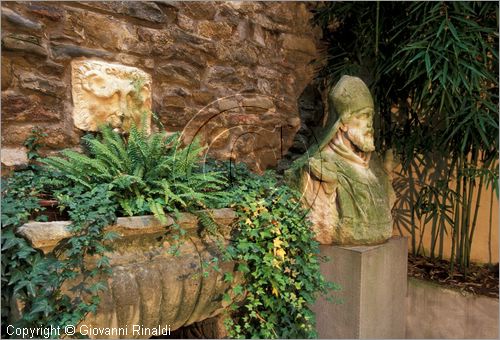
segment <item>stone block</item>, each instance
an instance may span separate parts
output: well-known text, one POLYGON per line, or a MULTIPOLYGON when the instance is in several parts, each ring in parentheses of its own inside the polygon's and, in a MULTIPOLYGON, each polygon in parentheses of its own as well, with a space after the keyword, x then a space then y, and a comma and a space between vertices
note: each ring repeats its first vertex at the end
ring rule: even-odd
POLYGON ((9 34, 2 38, 2 47, 6 50, 25 52, 31 54, 35 54, 41 56, 47 56, 48 54, 45 42, 38 38, 34 36, 22 34, 9 34))
POLYGON ((2 146, 16 146, 23 145, 24 141, 32 134, 32 129, 35 127, 40 127, 43 132, 48 136, 43 138, 43 142, 47 148, 56 148, 60 149, 70 147, 78 144, 79 140, 79 136, 75 135, 74 132, 59 124, 50 124, 50 126, 31 123, 22 125, 14 125, 9 122, 9 123, 2 124, 1 133, 2 146))
POLYGON ((52 6, 43 5, 38 3, 34 3, 36 4, 29 4, 27 7, 29 11, 43 17, 47 18, 52 21, 60 21, 64 16, 64 11, 60 8, 52 6))
POLYGON ((464 293, 435 283, 413 278, 409 278, 408 283, 406 330, 406 338, 454 338, 497 339, 499 334, 498 318, 499 314, 499 304, 498 299, 464 293))
POLYGON ((255 42, 259 45, 263 47, 267 46, 266 45, 265 39, 264 36, 265 36, 261 26, 257 25, 254 25, 253 28, 253 33, 252 37, 255 42))
POLYGON ((177 42, 183 43, 187 43, 195 45, 199 45, 199 48, 203 47, 203 45, 208 44, 213 44, 212 40, 197 34, 190 33, 176 27, 175 27, 171 29, 171 36, 177 40, 177 42))
POLYGON ((79 57, 99 57, 103 58, 112 56, 112 53, 104 50, 101 50, 79 46, 66 44, 57 44, 52 43, 51 49, 54 57, 57 59, 67 59, 79 57))
POLYGON ((197 68, 205 68, 207 61, 207 56, 197 48, 185 44, 178 43, 169 45, 163 49, 162 57, 169 61, 184 61, 197 68))
POLYGON ((21 148, 2 148, 1 153, 1 161, 2 165, 9 166, 13 166, 26 164, 28 163, 27 154, 27 150, 23 147, 21 148))
POLYGON ((200 87, 200 72, 194 67, 184 62, 167 62, 165 63, 159 63, 157 71, 158 75, 162 76, 163 80, 169 82, 167 83, 176 84, 188 87, 200 87))
POLYGON ((193 91, 192 95, 195 103, 198 104, 202 105, 206 105, 212 102, 215 98, 214 94, 212 92, 199 90, 197 91, 193 91))
POLYGON ((310 55, 316 55, 316 47, 313 40, 290 34, 283 34, 283 48, 290 50, 299 51, 303 52, 310 55))
POLYGON ((213 66, 209 68, 203 83, 208 87, 212 88, 217 87, 225 89, 241 90, 245 83, 245 79, 242 79, 233 67, 221 66, 213 66))
POLYGON ((179 12, 184 14, 187 16, 192 18, 196 20, 213 19, 214 16, 217 10, 217 7, 215 3, 207 2, 185 2, 179 4, 179 12))
POLYGON ((277 32, 289 32, 293 29, 288 25, 277 23, 272 20, 267 16, 263 13, 258 13, 253 16, 252 21, 256 24, 261 26, 266 29, 270 31, 277 32))
POLYGON ((272 79, 277 79, 281 77, 280 72, 273 68, 270 68, 261 66, 257 66, 255 70, 255 74, 259 77, 261 78, 272 79))
MULTIPOLYGON (((34 248, 39 249, 46 253, 50 251, 63 239, 73 236, 67 227, 72 223, 69 221, 55 221, 53 222, 29 222, 18 228, 17 233, 24 237, 31 243, 34 248)), ((105 230, 111 230, 115 231, 123 237, 136 236, 161 233, 168 227, 174 223, 174 218, 167 215, 167 223, 162 223, 150 214, 145 216, 121 217, 117 218, 115 225, 107 226, 105 230)), ((222 234, 229 237, 229 227, 238 215, 230 208, 226 208, 206 211, 221 228, 222 234)), ((175 221, 180 224, 191 234, 195 234, 198 222, 198 218, 194 215, 189 213, 180 213, 175 221)))
POLYGON ((266 110, 274 107, 274 104, 273 99, 267 96, 256 95, 255 97, 247 98, 243 99, 242 104, 245 107, 254 107, 266 110))
POLYGON ((24 72, 19 74, 19 82, 21 88, 27 89, 39 92, 45 94, 58 97, 65 95, 66 85, 58 79, 53 77, 40 76, 35 74, 32 72, 24 72))
POLYGON ((42 29, 43 25, 36 21, 27 18, 12 10, 8 8, 2 7, 1 11, 2 13, 2 18, 5 19, 15 26, 26 29, 38 31, 42 29))
POLYGON ((327 256, 332 260, 321 264, 321 271, 325 278, 340 285, 342 289, 334 295, 341 302, 331 303, 320 297, 313 307, 317 320, 317 327, 319 338, 405 338, 405 324, 406 306, 405 302, 407 279, 407 242, 405 238, 393 237, 383 244, 371 246, 355 246, 351 247, 343 246, 320 245, 321 256, 327 256))
POLYGON ((239 104, 237 100, 233 98, 222 98, 217 101, 217 104, 220 111, 226 111, 239 108, 239 104))
POLYGON ((139 27, 137 30, 137 35, 139 42, 136 47, 141 50, 142 54, 153 56, 157 56, 158 55, 162 56, 167 52, 170 47, 172 43, 172 38, 167 30, 154 29, 145 27, 139 27))
MULTIPOLYGON (((68 13, 70 20, 65 21, 64 31, 67 35, 72 36, 76 35, 82 38, 85 45, 94 47, 98 47, 108 51, 128 51, 140 54, 150 55, 146 44, 141 44, 138 38, 137 32, 137 27, 124 20, 119 20, 107 15, 100 14, 89 11, 81 10, 74 10, 68 13), (105 33, 102 31, 105 26, 105 33)), ((112 4, 117 2, 108 2, 112 4)), ((130 2, 131 4, 138 2, 130 2)))
POLYGON ((29 240, 32 246, 37 249, 43 249, 52 248, 61 240, 70 237, 71 233, 69 232, 68 227, 71 223, 70 221, 56 221, 52 222, 30 222, 18 228, 17 233, 29 240))
POLYGON ((1 96, 2 102, 2 121, 28 122, 43 121, 54 121, 59 120, 62 107, 55 105, 42 96, 34 95, 27 95, 8 90, 10 91, 3 91, 1 96))
POLYGON ((198 23, 198 29, 200 35, 210 39, 216 40, 220 40, 229 39, 232 35, 232 27, 226 23, 222 22, 203 21, 198 23))
POLYGON ((196 21, 187 16, 180 13, 177 16, 177 24, 181 29, 186 30, 192 32, 194 32, 196 27, 196 21))
POLYGON ((6 57, 2 56, 1 61, 1 90, 3 91, 10 87, 10 86, 12 82, 12 63, 10 59, 6 57))
POLYGON ((125 15, 142 20, 148 21, 154 23, 165 23, 168 17, 164 14, 159 6, 153 2, 149 1, 106 1, 102 2, 92 1, 81 2, 87 6, 97 8, 112 13, 116 13, 125 15))

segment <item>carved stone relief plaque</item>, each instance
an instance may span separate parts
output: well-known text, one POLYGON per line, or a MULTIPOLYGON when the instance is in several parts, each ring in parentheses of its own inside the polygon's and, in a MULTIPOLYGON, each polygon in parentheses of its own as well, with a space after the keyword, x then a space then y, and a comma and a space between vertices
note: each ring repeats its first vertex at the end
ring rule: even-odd
POLYGON ((137 68, 95 60, 72 60, 72 72, 73 118, 76 127, 86 131, 97 131, 100 125, 107 124, 122 131, 128 131, 133 123, 138 127, 142 127, 144 122, 146 131, 150 132, 151 110, 151 75, 137 68))

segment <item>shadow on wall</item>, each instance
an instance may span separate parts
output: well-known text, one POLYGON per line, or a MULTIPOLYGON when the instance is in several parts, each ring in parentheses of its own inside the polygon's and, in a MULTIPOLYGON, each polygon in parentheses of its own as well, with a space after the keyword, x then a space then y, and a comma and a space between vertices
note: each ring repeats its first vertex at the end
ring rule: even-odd
POLYGON ((324 109, 321 85, 317 80, 308 84, 300 95, 297 101, 300 122, 296 119, 289 119, 280 112, 292 109, 290 105, 276 97, 267 95, 246 93, 233 95, 217 99, 204 107, 188 122, 182 131, 182 138, 186 144, 190 143, 194 138, 198 138, 208 146, 207 154, 218 159, 228 159, 236 163, 242 162, 247 164, 252 170, 261 173, 269 168, 276 168, 281 174, 288 168, 294 160, 306 153, 309 147, 317 143, 322 132, 324 123, 324 109))
MULTIPOLYGON (((410 252, 413 248, 420 254, 429 256, 432 245, 433 222, 430 210, 426 211, 426 204, 431 205, 432 201, 427 201, 426 186, 434 184, 440 179, 440 171, 449 169, 448 163, 441 161, 436 162, 437 168, 424 168, 415 160, 411 167, 412 171, 404 174, 400 166, 395 169, 393 174, 394 178, 393 185, 398 197, 393 210, 394 216, 394 235, 409 236, 408 240, 410 252), (411 205, 420 203, 420 219, 415 216, 412 221, 411 205), (412 232, 415 233, 412 239, 412 232)), ((477 219, 471 251, 471 262, 498 264, 498 215, 499 201, 491 187, 487 188, 483 186, 480 191, 482 199, 477 208, 477 219)), ((452 246, 452 233, 450 224, 446 223, 442 229, 442 242, 439 235, 436 239, 434 250, 436 256, 441 253, 446 260, 450 258, 452 246)), ((476 202, 479 191, 477 187, 472 191, 472 202, 476 202)), ((439 217, 434 228, 434 234, 441 233, 439 217)), ((456 188, 456 179, 448 183, 449 188, 456 188)))
POLYGON ((277 167, 278 172, 282 173, 289 168, 292 162, 301 156, 305 154, 312 145, 317 144, 325 122, 325 107, 322 95, 324 88, 321 82, 314 80, 308 84, 300 95, 297 102, 300 120, 300 125, 299 129, 295 135, 291 146, 286 154, 284 154, 277 167))

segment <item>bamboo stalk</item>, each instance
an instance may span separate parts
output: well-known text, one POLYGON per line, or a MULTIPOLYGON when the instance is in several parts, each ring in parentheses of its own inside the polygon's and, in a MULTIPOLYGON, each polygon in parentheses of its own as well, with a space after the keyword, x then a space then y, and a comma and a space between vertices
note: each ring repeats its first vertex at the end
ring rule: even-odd
POLYGON ((462 183, 460 195, 457 204, 457 210, 461 211, 459 220, 457 226, 459 230, 459 235, 457 251, 457 261, 460 269, 463 269, 464 247, 464 241, 465 235, 464 226, 466 222, 466 209, 464 200, 467 194, 467 182, 466 178, 463 173, 464 165, 464 161, 462 158, 460 161, 460 167, 456 170, 458 170, 457 181, 460 181, 462 183))
MULTIPOLYGON (((446 224, 445 219, 443 214, 441 214, 440 236, 439 247, 439 259, 443 259, 444 247, 445 228, 446 224)), ((453 197, 450 193, 450 188, 447 184, 446 189, 446 194, 443 199, 442 204, 442 211, 446 211, 446 204, 449 198, 451 207, 453 207, 454 201, 453 197)), ((446 184, 449 183, 452 176, 454 167, 456 166, 457 158, 454 154, 453 156, 446 175, 446 184)), ((452 234, 454 229, 451 225, 452 234)), ((453 261, 453 256, 451 256, 451 261, 453 261)), ((452 242, 452 249, 453 247, 453 240, 452 242)))
POLYGON ((409 182, 410 198, 409 202, 410 206, 411 218, 410 216, 411 224, 412 248, 412 254, 415 255, 417 254, 415 223, 415 211, 413 201, 414 203, 414 196, 413 198, 414 188, 414 181, 413 177, 412 164, 410 163, 408 171, 409 173, 409 182))
MULTIPOLYGON (((478 185, 475 209, 473 217, 469 239, 469 251, 471 251, 473 238, 477 222, 478 213, 481 199, 481 193, 483 186, 484 180, 484 176, 480 177, 479 185, 478 185)), ((469 255, 469 263, 470 261, 470 253, 469 255)))
POLYGON ((426 228, 425 223, 422 222, 422 220, 420 220, 420 228, 421 232, 420 235, 419 244, 417 250, 417 254, 422 254, 424 257, 425 255, 425 249, 422 245, 425 231, 426 228))
POLYGON ((466 233, 464 242, 465 242, 465 250, 464 265, 464 272, 466 272, 470 264, 471 248, 472 244, 472 240, 471 235, 473 234, 473 230, 474 226, 471 220, 472 214, 473 198, 474 188, 476 187, 475 172, 477 168, 478 152, 477 150, 473 150, 472 155, 470 167, 468 180, 469 184, 469 190, 467 200, 467 215, 465 229, 466 233), (468 231, 471 230, 471 233, 468 231))
MULTIPOLYGON (((450 260, 450 271, 453 272, 454 268, 455 260, 457 263, 459 258, 458 253, 459 252, 457 234, 458 236, 458 227, 459 223, 460 215, 459 205, 455 198, 454 202, 455 218, 454 223, 452 227, 452 246, 450 260)), ((457 177, 456 184, 456 192, 458 196, 461 189, 461 182, 459 176, 460 163, 457 159, 456 168, 457 177)))
POLYGON ((463 176, 462 199, 461 198, 462 215, 460 228, 461 232, 460 237, 461 237, 460 242, 461 253, 460 262, 460 267, 462 271, 464 270, 466 254, 466 238, 468 234, 468 216, 467 214, 468 208, 466 200, 467 195, 470 190, 466 176, 463 176))
MULTIPOLYGON (((437 220, 439 216, 439 209, 438 211, 434 211, 432 220, 431 233, 431 243, 430 256, 432 260, 435 256, 434 255, 435 250, 436 242, 438 235, 436 231, 436 228, 437 220)), ((439 198, 437 198, 437 203, 439 203, 439 198)))
POLYGON ((443 252, 444 244, 443 246, 445 234, 445 225, 444 216, 441 216, 439 232, 440 233, 439 238, 439 239, 438 258, 441 259, 443 258, 443 252))
POLYGON ((492 237, 492 224, 493 204, 493 196, 494 192, 493 183, 492 185, 490 199, 490 203, 489 220, 489 224, 488 243, 488 248, 489 262, 488 262, 491 267, 492 264, 492 241, 491 243, 492 237))

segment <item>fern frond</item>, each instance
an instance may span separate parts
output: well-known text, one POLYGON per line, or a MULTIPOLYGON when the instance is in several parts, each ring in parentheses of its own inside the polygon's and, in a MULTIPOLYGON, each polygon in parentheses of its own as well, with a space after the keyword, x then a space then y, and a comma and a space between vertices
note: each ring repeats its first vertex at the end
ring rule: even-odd
POLYGON ((118 201, 120 205, 125 212, 128 216, 133 216, 133 212, 131 207, 130 205, 130 201, 127 199, 119 199, 118 201))
POLYGON ((158 203, 156 202, 152 199, 148 199, 148 205, 151 211, 156 218, 162 223, 166 224, 167 222, 167 218, 162 206, 158 203))
POLYGON ((65 159, 60 157, 52 156, 54 157, 49 157, 41 160, 41 162, 51 167, 52 167, 58 171, 64 176, 76 182, 85 186, 86 187, 90 188, 90 179, 84 171, 84 170, 80 168, 76 165, 65 159))
POLYGON ((63 150, 61 153, 67 158, 69 162, 73 163, 74 166, 81 169, 85 169, 85 172, 90 176, 95 176, 100 178, 104 177, 110 177, 109 168, 101 160, 89 158, 89 157, 80 153, 70 150, 63 150))
POLYGON ((166 149, 164 144, 165 136, 163 133, 159 133, 151 136, 149 140, 148 151, 148 158, 154 161, 156 161, 161 158, 161 156, 165 153, 166 149))
POLYGON ((199 156, 206 147, 200 146, 199 138, 195 138, 192 143, 187 146, 183 148, 177 148, 174 155, 175 161, 175 172, 181 175, 187 176, 191 173, 194 166, 198 164, 199 156))
POLYGON ((108 165, 110 170, 114 170, 114 174, 119 173, 115 170, 122 172, 125 172, 124 162, 116 155, 110 150, 109 145, 104 144, 96 139, 87 139, 88 146, 92 153, 94 157, 100 160, 108 165))
POLYGON ((132 149, 133 153, 132 152, 133 159, 135 162, 144 164, 146 166, 151 160, 148 159, 148 146, 147 141, 148 137, 146 135, 143 131, 138 130, 134 123, 132 124, 129 137, 128 144, 129 149, 132 149))
POLYGON ((151 182, 149 181, 153 182, 158 179, 163 178, 169 177, 173 167, 173 162, 171 158, 169 157, 164 157, 164 158, 158 160, 159 163, 147 172, 144 176, 146 181, 151 182))
POLYGON ((126 146, 122 137, 119 133, 112 130, 110 126, 106 126, 101 129, 102 139, 103 143, 109 145, 114 154, 124 163, 125 169, 127 173, 130 168, 130 164, 128 155, 126 150, 126 146))
POLYGON ((126 174, 115 177, 111 183, 112 186, 121 189, 131 189, 131 187, 135 185, 141 187, 145 187, 146 185, 142 179, 141 177, 137 176, 129 175, 126 174))
POLYGON ((208 212, 204 211, 199 211, 194 214, 198 217, 198 219, 201 225, 210 235, 217 236, 221 234, 219 230, 219 226, 215 221, 214 219, 208 212))

